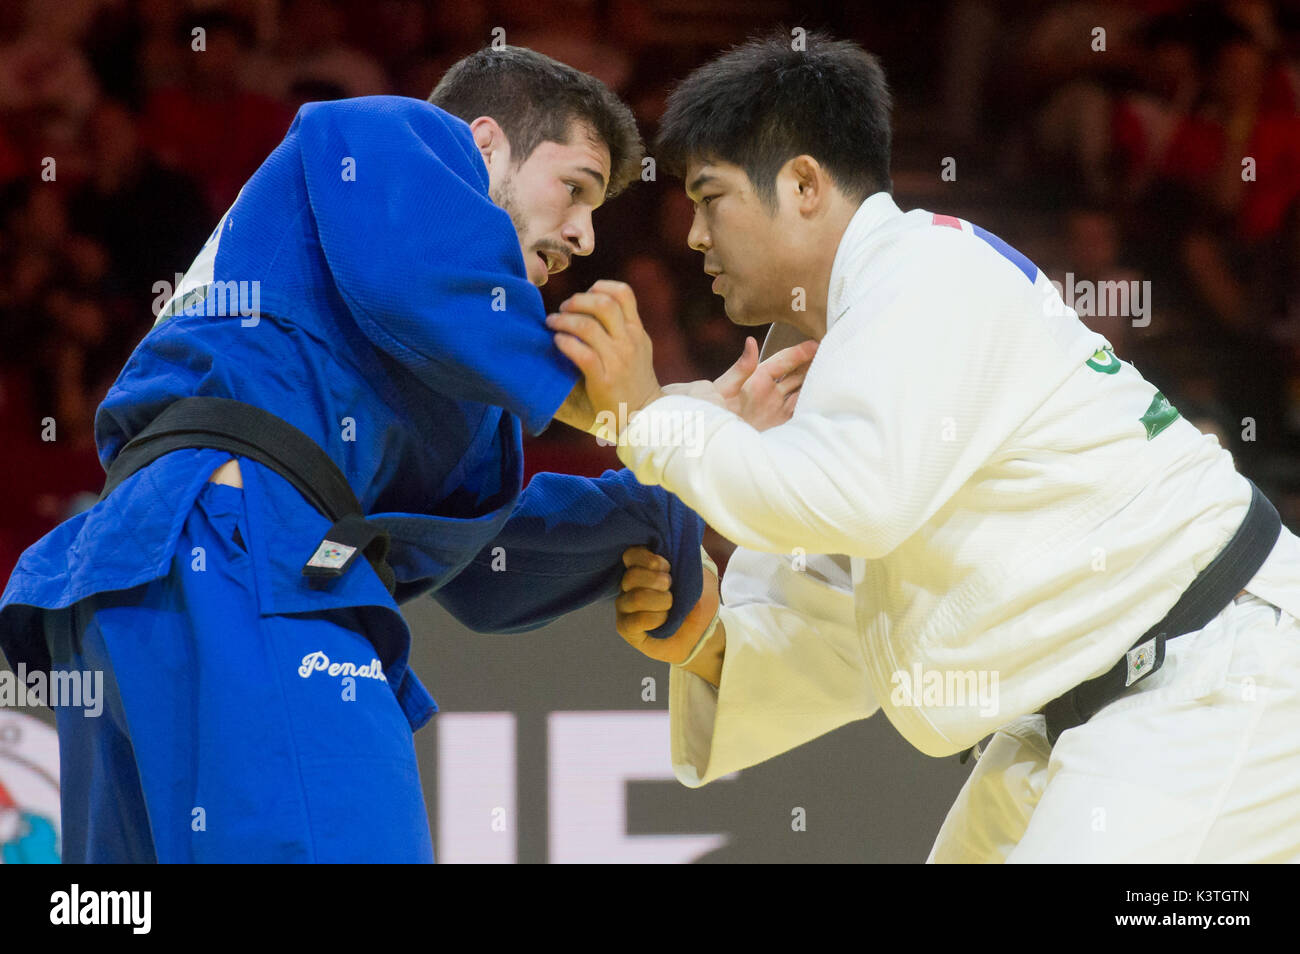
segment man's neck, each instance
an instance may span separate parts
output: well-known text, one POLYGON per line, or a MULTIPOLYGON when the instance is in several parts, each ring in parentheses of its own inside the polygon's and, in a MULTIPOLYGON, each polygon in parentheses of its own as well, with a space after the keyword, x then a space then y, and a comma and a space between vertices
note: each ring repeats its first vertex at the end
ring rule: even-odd
POLYGON ((826 333, 826 310, 823 302, 822 307, 816 309, 810 308, 806 311, 794 311, 775 320, 776 324, 786 327, 798 335, 798 340, 812 339, 820 342, 826 333))
POLYGON ((803 309, 793 310, 787 316, 783 315, 778 321, 795 329, 805 338, 821 341, 826 334, 828 323, 827 315, 831 277, 841 242, 858 208, 848 201, 838 202, 826 221, 824 234, 817 244, 828 251, 818 259, 805 291, 806 297, 803 309))

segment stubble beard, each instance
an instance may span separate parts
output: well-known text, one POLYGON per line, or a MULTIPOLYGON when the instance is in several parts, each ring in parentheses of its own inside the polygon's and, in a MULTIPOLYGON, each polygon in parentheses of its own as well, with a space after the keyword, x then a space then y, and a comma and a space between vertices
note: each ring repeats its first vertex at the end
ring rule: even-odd
POLYGON ((512 176, 507 176, 496 189, 490 190, 490 197, 497 206, 507 212, 515 229, 520 242, 521 248, 527 255, 527 227, 517 203, 514 189, 512 176))

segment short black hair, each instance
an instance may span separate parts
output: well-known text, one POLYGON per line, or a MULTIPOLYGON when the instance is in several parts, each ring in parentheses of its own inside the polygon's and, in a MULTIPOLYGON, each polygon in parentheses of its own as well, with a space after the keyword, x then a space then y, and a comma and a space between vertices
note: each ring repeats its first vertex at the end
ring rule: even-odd
POLYGON ((841 191, 858 202, 877 191, 890 191, 891 99, 884 72, 876 58, 851 41, 839 40, 822 31, 807 32, 797 44, 791 31, 782 30, 746 41, 695 70, 673 90, 661 121, 655 150, 660 166, 681 177, 689 160, 724 161, 743 168, 767 208, 776 208, 776 175, 787 160, 806 153, 822 164, 841 191))
POLYGON ((428 101, 467 122, 484 115, 496 120, 508 138, 514 162, 522 162, 543 142, 568 143, 574 121, 586 123, 610 150, 611 171, 607 194, 614 195, 639 176, 644 147, 632 111, 598 79, 536 51, 519 47, 487 47, 455 63, 437 84, 428 101))

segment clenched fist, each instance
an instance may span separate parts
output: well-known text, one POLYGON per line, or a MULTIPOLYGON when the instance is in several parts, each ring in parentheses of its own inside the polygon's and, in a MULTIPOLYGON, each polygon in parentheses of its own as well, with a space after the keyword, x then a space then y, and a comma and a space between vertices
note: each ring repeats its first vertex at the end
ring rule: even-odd
MULTIPOLYGON (((672 603, 670 565, 666 559, 643 547, 633 547, 624 552, 623 561, 626 569, 615 605, 617 613, 617 630, 623 639, 643 654, 658 661, 678 664, 687 658, 716 615, 720 601, 718 576, 707 567, 703 567, 704 585, 701 597, 674 634, 665 638, 653 638, 647 633, 665 622, 672 603)), ((725 632, 719 624, 710 640, 710 644, 687 668, 717 686, 720 678, 722 651, 725 646, 725 632)))

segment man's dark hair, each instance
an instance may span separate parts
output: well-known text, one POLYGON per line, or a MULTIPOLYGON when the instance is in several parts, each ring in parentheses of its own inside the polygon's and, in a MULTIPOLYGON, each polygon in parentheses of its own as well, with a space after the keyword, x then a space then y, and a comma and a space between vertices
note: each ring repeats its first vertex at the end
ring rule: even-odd
POLYGON ((890 191, 891 97, 879 60, 850 41, 838 40, 819 30, 802 37, 806 50, 795 49, 790 31, 780 31, 747 41, 693 71, 670 95, 660 126, 656 152, 660 166, 681 177, 690 160, 723 161, 743 168, 768 210, 776 209, 776 175, 787 160, 806 153, 822 164, 840 190, 858 202, 877 191, 890 191))
POLYGON ((506 46, 485 48, 457 62, 445 74, 429 97, 429 102, 468 122, 480 116, 490 116, 500 125, 509 141, 513 161, 520 164, 543 142, 568 143, 574 121, 587 124, 611 152, 611 173, 607 191, 612 196, 638 177, 644 149, 632 112, 600 80, 533 50, 506 46))

